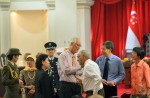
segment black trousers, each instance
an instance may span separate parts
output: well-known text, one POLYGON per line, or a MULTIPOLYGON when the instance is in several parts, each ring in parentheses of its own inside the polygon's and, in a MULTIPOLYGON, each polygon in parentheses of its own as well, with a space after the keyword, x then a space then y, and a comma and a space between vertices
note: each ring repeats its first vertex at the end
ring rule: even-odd
MULTIPOLYGON (((86 98, 87 98, 93 95, 93 91, 86 91, 86 98)), ((98 91, 98 95, 100 95, 104 97, 104 89, 102 89, 98 91)))
POLYGON ((117 86, 110 86, 104 85, 104 88, 105 98, 110 98, 112 96, 117 96, 117 86))
POLYGON ((62 81, 61 80, 60 94, 60 98, 70 98, 75 95, 81 95, 81 88, 79 84, 75 83, 68 82, 62 81))
POLYGON ((54 98, 60 98, 59 95, 60 97, 60 92, 61 91, 57 90, 57 93, 54 94, 54 98))

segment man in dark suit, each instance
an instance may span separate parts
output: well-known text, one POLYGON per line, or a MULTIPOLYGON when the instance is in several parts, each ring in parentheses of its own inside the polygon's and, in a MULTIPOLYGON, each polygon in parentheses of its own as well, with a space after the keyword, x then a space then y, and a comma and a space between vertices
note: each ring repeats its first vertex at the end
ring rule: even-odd
POLYGON ((8 59, 8 60, 2 70, 2 83, 5 87, 6 92, 5 93, 4 98, 22 98, 21 91, 21 90, 20 86, 23 85, 23 81, 19 79, 19 71, 17 67, 16 63, 18 60, 20 54, 21 56, 21 54, 19 50, 20 49, 14 48, 10 48, 8 52, 7 51, 6 55, 8 59))
POLYGON ((46 50, 47 55, 48 53, 48 57, 50 64, 51 68, 47 71, 50 76, 50 77, 52 81, 54 90, 54 94, 55 98, 59 98, 59 91, 60 85, 58 72, 57 67, 58 58, 56 56, 55 58, 56 47, 57 47, 56 43, 52 42, 47 42, 44 46, 46 50))

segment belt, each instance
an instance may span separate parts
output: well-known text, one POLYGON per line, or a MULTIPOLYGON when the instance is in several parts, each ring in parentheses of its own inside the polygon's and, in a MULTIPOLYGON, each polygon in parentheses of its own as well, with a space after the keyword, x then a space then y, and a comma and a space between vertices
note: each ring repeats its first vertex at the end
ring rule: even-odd
POLYGON ((66 84, 78 84, 73 82, 72 82, 60 81, 61 83, 66 84))
MULTIPOLYGON (((89 90, 84 93, 88 94, 86 93, 92 93, 93 95, 93 91, 91 90, 89 90)), ((97 92, 100 92, 104 89, 101 89, 97 92)))

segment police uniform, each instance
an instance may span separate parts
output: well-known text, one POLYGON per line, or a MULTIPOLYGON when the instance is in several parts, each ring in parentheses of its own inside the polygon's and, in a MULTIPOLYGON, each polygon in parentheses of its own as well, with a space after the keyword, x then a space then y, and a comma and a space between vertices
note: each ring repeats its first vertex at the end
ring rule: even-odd
MULTIPOLYGON (((50 78, 53 84, 53 88, 56 89, 57 92, 54 94, 55 98, 59 98, 59 92, 60 84, 58 72, 57 67, 58 58, 57 57, 51 58, 49 56, 49 60, 51 68, 50 68, 48 72, 50 76, 50 78)), ((52 42, 48 42, 43 46, 47 49, 50 49, 55 50, 57 46, 56 43, 52 42)))

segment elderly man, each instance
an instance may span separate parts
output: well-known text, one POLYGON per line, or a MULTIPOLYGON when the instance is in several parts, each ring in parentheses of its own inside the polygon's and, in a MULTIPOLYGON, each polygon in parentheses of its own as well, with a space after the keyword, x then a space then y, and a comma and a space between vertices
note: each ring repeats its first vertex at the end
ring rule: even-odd
POLYGON ((5 66, 3 67, 2 74, 2 82, 5 87, 6 92, 5 93, 4 98, 22 98, 21 92, 20 85, 23 85, 23 81, 19 79, 19 74, 18 69, 16 63, 18 61, 19 55, 21 55, 20 51, 18 50, 20 49, 14 48, 10 48, 6 55, 8 59, 8 61, 7 61, 5 66))
POLYGON ((78 38, 76 37, 71 40, 69 49, 60 54, 59 58, 58 59, 58 71, 60 78, 61 83, 60 92, 60 98, 70 98, 75 95, 80 95, 81 93, 81 88, 76 78, 76 75, 80 75, 83 73, 81 72, 80 74, 80 72, 82 69, 78 62, 76 58, 77 58, 76 54, 80 48, 81 46, 80 38, 78 38))
POLYGON ((86 97, 88 98, 88 97, 93 95, 98 94, 103 96, 104 95, 104 91, 103 88, 101 75, 99 67, 95 62, 90 59, 90 56, 86 50, 83 50, 79 52, 78 56, 78 60, 82 68, 84 69, 82 79, 83 88, 86 93, 86 97))
POLYGON ((124 79, 125 75, 124 67, 120 58, 112 54, 112 52, 114 48, 114 46, 112 42, 110 41, 105 41, 102 46, 101 49, 103 56, 98 57, 96 61, 99 66, 100 70, 101 70, 103 79, 102 78, 103 85, 104 83, 105 98, 110 98, 112 96, 117 96, 117 87, 116 85, 121 81, 124 79))

